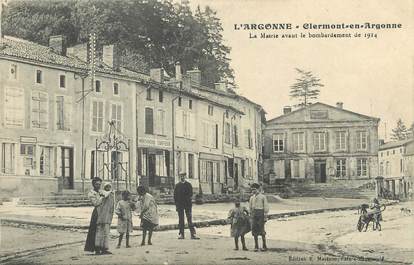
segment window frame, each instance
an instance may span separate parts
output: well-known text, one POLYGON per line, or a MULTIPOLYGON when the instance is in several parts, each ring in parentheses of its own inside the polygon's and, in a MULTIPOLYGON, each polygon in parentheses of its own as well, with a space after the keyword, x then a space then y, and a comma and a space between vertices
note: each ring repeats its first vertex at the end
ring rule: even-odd
POLYGON ((300 153, 305 152, 306 148, 305 147, 305 132, 294 132, 293 134, 292 132, 293 144, 293 151, 296 152, 300 153), (299 138, 302 142, 303 143, 301 145, 300 143, 299 138), (303 148, 299 149, 300 144, 302 147, 303 148), (299 137, 296 137, 297 136, 299 137))
POLYGON ((357 138, 356 147, 357 151, 367 151, 368 149, 368 132, 365 130, 360 130, 358 131, 357 132, 357 138), (363 146, 363 139, 366 139, 365 140, 365 149, 363 146), (365 137, 363 138, 362 139, 361 135, 363 132, 365 135, 365 137))
POLYGON ((327 150, 327 134, 326 132, 316 131, 317 132, 313 132, 313 138, 314 152, 326 152, 327 150), (321 137, 318 136, 323 135, 323 149, 320 148, 321 142, 321 137), (316 143, 316 138, 315 138, 318 134, 317 141, 318 145, 314 144, 316 143))
POLYGON ((276 133, 272 134, 272 147, 273 153, 281 153, 285 152, 285 134, 283 133, 276 133), (275 141, 277 141, 277 144, 275 144, 275 141), (277 135, 277 139, 275 139, 276 137, 277 135))
POLYGON ((112 83, 112 92, 113 96, 120 97, 120 83, 115 81, 113 82, 112 83), (115 87, 117 91, 117 93, 115 93, 115 92, 115 87))
POLYGON ((91 99, 90 110, 90 133, 95 135, 99 134, 103 134, 105 131, 105 120, 106 122, 105 115, 105 109, 106 105, 104 100, 96 98, 92 98, 94 99, 91 99), (96 125, 97 131, 93 131, 93 118, 94 120, 93 113, 93 103, 96 102, 97 104, 97 115, 96 120, 97 118, 97 123, 96 125), (99 111, 99 103, 102 103, 102 107, 103 111, 102 116, 102 131, 98 131, 99 124, 98 119, 101 117, 98 117, 99 111))

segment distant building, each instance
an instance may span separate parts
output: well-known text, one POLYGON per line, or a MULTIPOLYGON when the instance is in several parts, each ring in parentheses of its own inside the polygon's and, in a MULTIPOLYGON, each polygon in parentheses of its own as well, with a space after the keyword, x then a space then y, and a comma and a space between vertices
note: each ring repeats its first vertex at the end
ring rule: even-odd
POLYGON ((407 196, 408 190, 412 185, 412 180, 414 176, 414 139, 409 139, 397 141, 389 142, 379 146, 378 158, 379 164, 379 175, 384 178, 384 189, 389 192, 391 196, 396 197, 407 196))
POLYGON ((321 103, 316 103, 294 111, 289 107, 284 107, 284 114, 268 121, 264 130, 264 167, 265 181, 271 184, 280 183, 292 183, 303 182, 310 183, 359 182, 363 183, 378 176, 378 118, 371 117, 343 109, 343 103, 337 103, 336 107, 321 103))

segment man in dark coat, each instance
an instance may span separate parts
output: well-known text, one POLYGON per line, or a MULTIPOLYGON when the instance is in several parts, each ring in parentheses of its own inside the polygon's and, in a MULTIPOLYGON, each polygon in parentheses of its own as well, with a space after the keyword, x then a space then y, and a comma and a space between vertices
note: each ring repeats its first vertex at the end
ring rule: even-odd
POLYGON ((188 226, 190 230, 191 235, 191 239, 200 239, 196 236, 196 232, 192 220, 192 201, 193 189, 191 183, 187 182, 185 176, 186 178, 186 173, 180 173, 180 182, 177 183, 174 190, 174 199, 179 219, 179 235, 178 239, 184 239, 184 213, 186 214, 188 226))

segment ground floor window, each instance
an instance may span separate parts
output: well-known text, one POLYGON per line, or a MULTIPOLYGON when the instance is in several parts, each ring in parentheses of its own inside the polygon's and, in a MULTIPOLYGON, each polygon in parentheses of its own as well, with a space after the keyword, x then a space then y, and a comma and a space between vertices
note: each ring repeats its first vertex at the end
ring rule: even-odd
POLYGON ((20 155, 22 156, 23 160, 23 167, 25 171, 25 175, 29 175, 31 174, 31 170, 35 169, 35 161, 34 157, 35 153, 35 146, 32 144, 20 144, 20 155))
POLYGON ((367 159, 365 158, 358 158, 357 161, 357 176, 362 177, 367 176, 367 159))
POLYGON ((336 176, 337 178, 341 178, 346 177, 346 159, 337 159, 336 162, 336 176))
POLYGON ((2 144, 1 155, 1 172, 4 174, 14 174, 15 172, 15 144, 13 143, 4 143, 2 144))
POLYGON ((39 171, 40 175, 50 176, 53 174, 52 171, 52 154, 53 150, 52 147, 45 147, 41 146, 40 149, 40 156, 39 171))
POLYGON ((105 156, 105 152, 95 151, 97 150, 92 150, 91 153, 91 168, 90 177, 92 180, 95 176, 96 177, 104 178, 104 174, 105 170, 104 166, 105 156))
POLYGON ((205 182, 210 182, 219 183, 221 182, 220 169, 220 164, 218 161, 200 160, 200 181, 205 182))

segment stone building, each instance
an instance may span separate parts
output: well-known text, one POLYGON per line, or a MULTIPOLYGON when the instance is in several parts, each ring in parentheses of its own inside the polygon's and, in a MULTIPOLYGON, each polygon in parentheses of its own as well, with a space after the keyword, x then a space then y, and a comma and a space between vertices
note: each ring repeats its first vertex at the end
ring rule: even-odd
POLYGON ((239 95, 222 83, 213 88, 201 86, 201 71, 193 70, 182 73, 178 64, 174 78, 170 77, 161 69, 153 69, 148 73, 133 72, 121 66, 117 46, 109 45, 103 47, 102 56, 95 61, 93 80, 91 77, 90 51, 85 44, 67 47, 63 36, 52 36, 48 47, 12 37, 2 38, 0 44, 0 101, 3 106, 0 110, 0 176, 2 193, 14 195, 41 195, 64 190, 83 191, 90 188, 90 179, 97 175, 108 181, 113 181, 117 189, 131 189, 140 182, 154 190, 169 191, 178 179, 178 173, 185 172, 196 191, 201 187, 204 193, 221 193, 226 186, 235 190, 253 181, 257 181, 261 156, 261 129, 264 113, 260 106, 239 95), (109 133, 119 141, 123 141, 128 148, 117 148, 109 145, 109 133))
POLYGON ((272 184, 279 183, 325 183, 364 182, 376 177, 378 173, 377 153, 378 149, 378 125, 379 119, 360 114, 343 109, 343 103, 337 103, 336 107, 321 103, 316 103, 294 111, 289 107, 284 107, 284 114, 268 121, 264 130, 264 170, 265 182, 272 184))
POLYGON ((406 197, 410 186, 412 185, 412 179, 414 175, 414 163, 412 159, 414 147, 414 139, 406 139, 408 140, 403 140, 385 143, 379 146, 378 158, 379 164, 379 176, 383 177, 385 191, 389 193, 392 197, 406 197))

